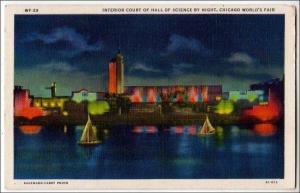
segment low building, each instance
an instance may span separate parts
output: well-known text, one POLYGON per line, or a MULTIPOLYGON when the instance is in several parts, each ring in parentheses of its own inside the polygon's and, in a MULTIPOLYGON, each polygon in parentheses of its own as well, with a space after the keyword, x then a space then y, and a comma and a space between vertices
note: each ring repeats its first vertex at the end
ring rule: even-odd
POLYGON ((78 91, 73 91, 72 93, 71 100, 75 102, 80 103, 84 101, 92 102, 98 100, 103 100, 105 97, 105 93, 103 92, 88 92, 88 90, 86 89, 82 89, 78 91))
POLYGON ((221 99, 222 95, 222 86, 220 85, 173 85, 169 86, 125 86, 125 94, 130 97, 131 102, 136 103, 160 103, 164 102, 179 103, 193 103, 202 102, 211 103, 221 99))
POLYGON ((262 102, 266 101, 266 98, 264 96, 264 90, 255 90, 239 91, 235 90, 237 91, 229 91, 228 97, 228 101, 229 100, 236 102, 240 100, 246 100, 250 102, 259 101, 257 102, 262 102))
POLYGON ((70 99, 70 97, 68 96, 58 96, 51 98, 37 97, 33 97, 32 100, 32 105, 35 107, 39 107, 48 112, 53 113, 60 113, 63 111, 65 102, 69 101, 70 99))
POLYGON ((14 113, 15 115, 19 113, 18 112, 25 108, 29 108, 31 103, 30 92, 28 89, 23 89, 22 86, 15 86, 14 89, 14 113))
POLYGON ((129 110, 129 113, 135 114, 138 113, 136 114, 143 113, 161 113, 161 106, 156 104, 142 103, 136 103, 132 105, 129 110))

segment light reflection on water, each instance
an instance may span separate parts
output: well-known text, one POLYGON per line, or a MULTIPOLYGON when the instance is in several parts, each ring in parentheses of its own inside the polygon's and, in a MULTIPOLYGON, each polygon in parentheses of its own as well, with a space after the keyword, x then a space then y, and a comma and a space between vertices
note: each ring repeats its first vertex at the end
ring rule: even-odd
POLYGON ((20 126, 19 128, 22 133, 28 135, 33 135, 37 134, 41 131, 42 127, 43 126, 37 125, 22 125, 24 126, 20 126))
POLYGON ((15 179, 28 179, 33 178, 41 179, 50 178, 93 179, 133 179, 163 178, 170 179, 187 178, 191 179, 206 178, 283 178, 283 128, 276 125, 259 124, 247 127, 238 125, 226 126, 215 126, 216 134, 205 137, 198 135, 201 125, 168 126, 159 127, 155 126, 118 126, 110 128, 97 126, 97 135, 104 143, 93 147, 85 147, 77 144, 85 125, 77 126, 57 127, 23 126, 15 129, 15 179))

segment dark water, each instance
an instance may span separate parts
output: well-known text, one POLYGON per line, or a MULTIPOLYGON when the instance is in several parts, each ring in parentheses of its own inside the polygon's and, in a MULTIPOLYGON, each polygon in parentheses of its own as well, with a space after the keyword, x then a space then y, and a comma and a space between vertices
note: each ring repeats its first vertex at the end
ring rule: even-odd
POLYGON ((278 125, 262 124, 250 126, 216 126, 216 135, 201 137, 197 135, 200 126, 190 126, 142 127, 120 126, 112 128, 98 128, 98 134, 103 143, 94 147, 83 147, 76 144, 81 135, 83 126, 68 127, 66 132, 63 127, 47 127, 31 126, 15 128, 14 177, 18 179, 135 179, 149 179, 153 178, 178 179, 200 179, 207 178, 211 179, 238 178, 283 178, 283 127, 278 125))

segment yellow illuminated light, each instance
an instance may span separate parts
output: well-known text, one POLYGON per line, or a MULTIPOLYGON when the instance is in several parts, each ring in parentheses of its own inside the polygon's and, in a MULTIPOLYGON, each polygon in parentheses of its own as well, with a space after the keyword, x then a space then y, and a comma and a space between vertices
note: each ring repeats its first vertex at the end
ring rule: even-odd
POLYGON ((234 107, 231 101, 226 100, 222 100, 217 104, 215 112, 219 114, 231 114, 233 112, 234 108, 234 107))
POLYGON ((104 129, 103 131, 105 135, 106 133, 106 136, 109 132, 109 130, 108 129, 104 129))
POLYGON ((267 102, 261 102, 258 104, 263 105, 267 105, 269 103, 267 102))
POLYGON ((88 105, 88 112, 93 115, 100 115, 106 112, 109 112, 110 106, 109 108, 109 104, 105 101, 96 101, 92 102, 89 102, 88 105))
POLYGON ((63 115, 66 116, 68 116, 68 112, 67 111, 63 111, 63 115))
POLYGON ((36 102, 35 105, 36 107, 40 107, 40 103, 38 102, 36 102))
POLYGON ((47 102, 43 102, 43 106, 46 107, 48 106, 48 103, 47 102))
POLYGON ((55 103, 53 102, 50 103, 51 107, 55 107, 55 103))

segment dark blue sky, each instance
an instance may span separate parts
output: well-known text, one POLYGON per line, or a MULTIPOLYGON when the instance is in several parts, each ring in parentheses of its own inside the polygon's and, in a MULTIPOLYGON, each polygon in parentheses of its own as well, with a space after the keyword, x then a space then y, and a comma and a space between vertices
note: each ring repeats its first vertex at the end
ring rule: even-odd
POLYGON ((33 95, 49 96, 48 91, 43 88, 55 80, 58 84, 58 94, 65 95, 70 95, 71 91, 86 88, 92 91, 106 90, 108 61, 116 54, 119 47, 125 58, 125 85, 145 85, 192 84, 223 84, 223 90, 249 89, 249 84, 277 77, 282 78, 283 74, 284 52, 284 15, 278 15, 45 15, 31 16, 18 14, 15 18, 15 83, 30 89, 33 95))

